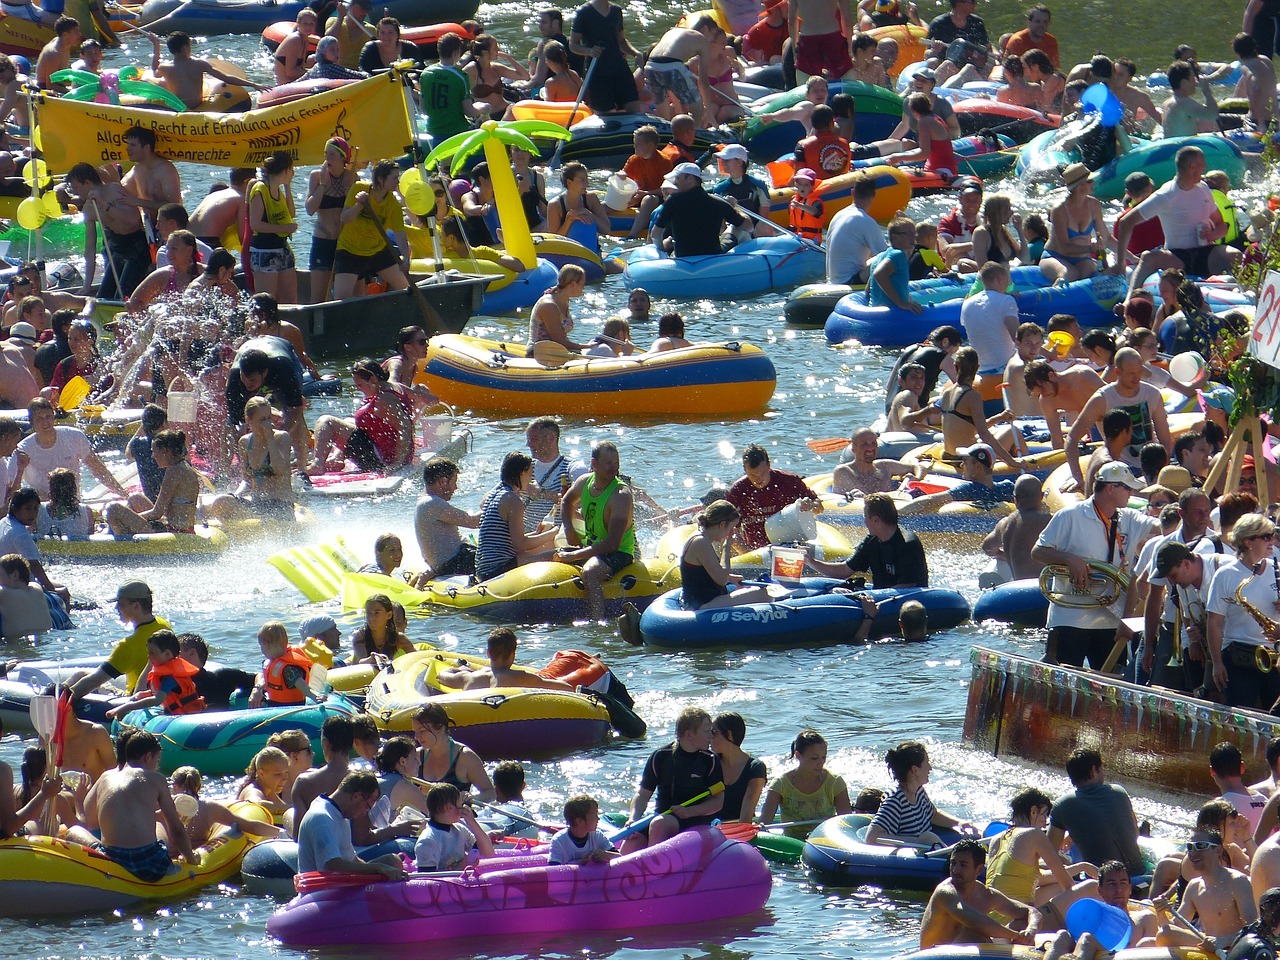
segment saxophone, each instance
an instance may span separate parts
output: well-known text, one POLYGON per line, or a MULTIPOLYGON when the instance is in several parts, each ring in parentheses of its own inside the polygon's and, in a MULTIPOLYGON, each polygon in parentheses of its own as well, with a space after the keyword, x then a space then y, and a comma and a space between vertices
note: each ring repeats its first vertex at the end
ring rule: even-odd
POLYGON ((1280 633, 1280 622, 1269 617, 1261 610, 1244 597, 1243 591, 1259 575, 1255 573, 1241 582, 1232 601, 1240 606, 1252 617, 1262 630, 1270 645, 1259 645, 1255 647, 1255 667, 1261 673, 1266 673, 1274 669, 1279 658, 1277 634, 1280 633))

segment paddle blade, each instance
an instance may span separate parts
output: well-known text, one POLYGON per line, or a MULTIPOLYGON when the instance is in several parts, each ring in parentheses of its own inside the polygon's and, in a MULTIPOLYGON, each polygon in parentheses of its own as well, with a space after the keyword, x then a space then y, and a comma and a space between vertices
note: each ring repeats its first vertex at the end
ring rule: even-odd
POLYGON ((49 740, 53 737, 57 723, 57 701, 52 695, 40 695, 31 698, 29 708, 32 725, 42 740, 49 740))
POLYGON ((63 411, 70 411, 78 408, 88 395, 91 389, 90 385, 82 376, 74 376, 68 380, 61 390, 59 397, 59 405, 63 411))
POLYGON ((825 438, 811 439, 806 442, 808 447, 814 452, 822 455, 840 452, 850 445, 848 437, 833 437, 831 438, 825 438))
POLYGON ((533 356, 538 363, 545 367, 558 368, 563 366, 574 358, 575 354, 559 343, 549 340, 537 341, 533 346, 533 356))

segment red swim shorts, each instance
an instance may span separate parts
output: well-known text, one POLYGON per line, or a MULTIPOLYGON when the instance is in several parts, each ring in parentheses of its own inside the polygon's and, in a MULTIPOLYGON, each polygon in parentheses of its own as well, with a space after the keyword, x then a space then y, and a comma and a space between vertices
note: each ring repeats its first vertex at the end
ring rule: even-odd
POLYGON ((825 72, 829 79, 839 79, 852 69, 853 65, 849 49, 849 43, 842 33, 836 32, 819 35, 799 35, 795 55, 796 70, 811 76, 825 72))

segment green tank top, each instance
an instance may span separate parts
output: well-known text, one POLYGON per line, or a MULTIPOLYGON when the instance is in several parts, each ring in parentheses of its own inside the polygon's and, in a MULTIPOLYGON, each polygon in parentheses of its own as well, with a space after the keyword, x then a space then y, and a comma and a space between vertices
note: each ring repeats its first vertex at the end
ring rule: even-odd
MULTIPOLYGON (((622 485, 617 477, 602 491, 596 495, 591 493, 595 477, 594 473, 588 475, 581 496, 581 504, 587 544, 592 545, 607 538, 607 525, 605 519, 605 508, 611 496, 622 485)), ((634 525, 628 528, 621 541, 618 550, 634 557, 637 555, 634 525)))

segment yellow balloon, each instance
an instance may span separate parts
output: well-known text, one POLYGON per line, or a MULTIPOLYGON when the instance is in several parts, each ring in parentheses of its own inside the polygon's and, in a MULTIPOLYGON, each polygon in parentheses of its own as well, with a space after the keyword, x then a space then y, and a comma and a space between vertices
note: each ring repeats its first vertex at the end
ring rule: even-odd
POLYGON ((44 210, 50 218, 54 218, 62 216, 64 212, 55 192, 51 190, 44 194, 41 201, 44 210))
POLYGON ((26 230, 36 230, 44 223, 47 218, 45 211, 38 200, 32 197, 28 197, 19 204, 16 212, 18 222, 26 230))
POLYGON ((23 172, 24 181, 29 186, 33 186, 37 177, 42 185, 49 183, 50 179, 48 167, 47 163, 42 159, 34 159, 28 162, 23 172))
POLYGON ((420 180, 406 185, 402 176, 400 186, 400 190, 409 209, 414 215, 423 216, 427 214, 433 205, 434 196, 425 183, 420 180))
POLYGON ((31 142, 34 149, 42 154, 43 152, 42 133, 40 127, 37 126, 33 129, 31 142))
POLYGON ((420 184, 424 183, 421 171, 417 166, 410 168, 403 173, 400 178, 400 184, 402 195, 406 189, 410 188, 415 184, 420 184))

